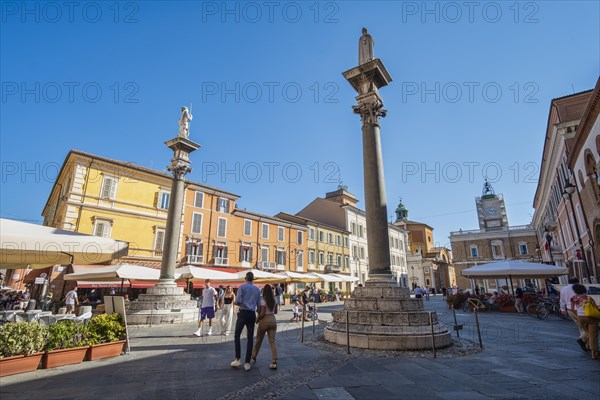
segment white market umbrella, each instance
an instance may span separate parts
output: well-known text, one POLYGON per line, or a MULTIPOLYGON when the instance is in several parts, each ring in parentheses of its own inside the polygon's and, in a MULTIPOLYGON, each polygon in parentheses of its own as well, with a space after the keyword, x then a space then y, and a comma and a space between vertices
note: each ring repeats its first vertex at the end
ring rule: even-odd
POLYGON ((332 274, 342 279, 343 282, 355 282, 359 280, 359 278, 357 277, 345 275, 339 274, 332 274))
POLYGON ((15 268, 22 268, 28 266, 33 269, 45 268, 57 264, 95 264, 107 261, 127 255, 129 244, 126 242, 38 225, 8 219, 0 218, 0 267, 15 268))
POLYGON ((317 282, 321 280, 319 277, 312 275, 301 273, 290 271, 286 271, 275 274, 281 277, 288 283, 293 283, 302 282, 304 283, 317 282))
POLYGON ((119 264, 121 265, 100 266, 97 268, 90 269, 89 271, 67 274, 65 275, 64 279, 68 281, 120 281, 124 279, 135 280, 158 281, 160 277, 160 269, 128 264, 119 264))
POLYGON ((508 276, 538 278, 550 277, 560 275, 564 275, 568 274, 568 269, 563 267, 552 265, 538 263, 524 262, 513 260, 505 260, 479 265, 465 269, 461 273, 463 276, 471 278, 479 277, 488 278, 504 278, 508 276))
POLYGON ((314 276, 325 282, 341 282, 345 281, 340 277, 332 274, 324 274, 313 272, 312 272, 305 274, 307 275, 314 276))
POLYGON ((203 280, 208 279, 216 281, 236 281, 240 280, 237 274, 206 268, 197 267, 190 265, 186 265, 175 269, 176 279, 182 279, 203 280))
POLYGON ((241 280, 245 280, 247 272, 252 272, 254 275, 254 283, 273 283, 284 282, 285 278, 282 277, 270 272, 257 269, 248 269, 248 270, 236 272, 236 276, 241 280))

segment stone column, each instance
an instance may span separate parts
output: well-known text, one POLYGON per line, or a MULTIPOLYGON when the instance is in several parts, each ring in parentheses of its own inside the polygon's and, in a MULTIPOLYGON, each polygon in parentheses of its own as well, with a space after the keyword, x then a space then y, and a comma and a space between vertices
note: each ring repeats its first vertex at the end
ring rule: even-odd
POLYGON ((173 157, 168 168, 173 175, 165 235, 165 245, 161 265, 160 281, 153 287, 147 289, 147 293, 140 295, 138 301, 131 302, 127 315, 128 323, 132 325, 187 323, 197 320, 198 312, 196 301, 190 299, 189 295, 184 294, 184 288, 176 285, 174 277, 180 241, 180 237, 182 222, 182 215, 185 191, 185 175, 191 171, 189 154, 201 146, 185 137, 179 136, 164 143, 173 151, 173 157))
POLYGON ((184 182, 184 178, 187 173, 191 172, 189 154, 198 149, 200 145, 186 138, 178 137, 164 143, 173 151, 174 155, 168 168, 173 175, 170 198, 165 235, 165 245, 161 265, 161 273, 160 277, 161 283, 174 282, 174 274, 180 242, 181 222, 185 192, 184 182))
POLYGON ((372 38, 363 27, 363 35, 359 43, 359 66, 342 74, 359 94, 356 98, 358 105, 353 107, 355 113, 361 115, 362 123, 364 179, 370 276, 364 287, 355 288, 350 299, 346 299, 343 311, 332 312, 333 320, 327 324, 324 333, 325 340, 339 344, 348 344, 352 347, 385 350, 417 350, 430 348, 432 331, 436 339, 436 347, 441 348, 451 345, 450 333, 444 325, 437 320, 437 315, 433 315, 433 326, 429 325, 429 314, 425 311, 422 299, 412 299, 407 288, 399 287, 392 277, 390 265, 388 222, 379 127, 379 118, 387 114, 377 90, 392 80, 380 59, 373 59, 372 38))
POLYGON ((381 60, 375 59, 343 73, 345 77, 358 93, 356 98, 358 105, 353 107, 354 113, 361 115, 362 125, 364 188, 367 228, 369 263, 369 280, 391 280, 389 237, 387 217, 387 207, 381 146, 379 120, 387 114, 383 107, 383 102, 378 92, 379 88, 387 85, 392 80, 381 60))

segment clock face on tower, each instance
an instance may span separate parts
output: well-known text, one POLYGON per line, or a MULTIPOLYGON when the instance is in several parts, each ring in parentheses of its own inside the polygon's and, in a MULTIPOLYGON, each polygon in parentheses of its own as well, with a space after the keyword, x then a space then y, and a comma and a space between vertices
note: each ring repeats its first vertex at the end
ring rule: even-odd
POLYGON ((497 209, 495 207, 491 207, 486 210, 487 214, 488 215, 493 216, 497 214, 497 209))

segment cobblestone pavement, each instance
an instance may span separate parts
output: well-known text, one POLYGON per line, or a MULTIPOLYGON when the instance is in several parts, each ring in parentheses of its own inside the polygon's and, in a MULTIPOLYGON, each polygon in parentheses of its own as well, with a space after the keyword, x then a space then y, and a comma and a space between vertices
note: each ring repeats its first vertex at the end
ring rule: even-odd
MULTIPOLYGON (((277 342, 279 355, 278 370, 269 370, 270 350, 265 338, 257 363, 250 371, 229 367, 234 355, 232 336, 215 335, 198 338, 192 335, 194 324, 152 327, 130 327, 132 353, 115 358, 0 378, 0 392, 2 398, 37 399, 245 399, 408 399, 413 398, 442 399, 600 399, 600 363, 581 351, 576 342, 577 330, 572 322, 549 318, 543 321, 513 314, 497 313, 480 313, 479 318, 484 349, 480 349, 472 312, 457 312, 457 320, 465 325, 459 340, 455 334, 453 347, 438 351, 434 359, 432 352, 389 352, 354 349, 348 355, 345 347, 330 344, 322 341, 323 325, 305 325, 303 344, 299 323, 288 321, 291 314, 287 305, 278 316, 277 342)), ((425 303, 426 309, 437 311, 440 319, 451 328, 454 316, 439 297, 433 297, 425 303)), ((341 303, 326 303, 319 307, 319 318, 328 319, 330 311, 341 308, 341 303)))

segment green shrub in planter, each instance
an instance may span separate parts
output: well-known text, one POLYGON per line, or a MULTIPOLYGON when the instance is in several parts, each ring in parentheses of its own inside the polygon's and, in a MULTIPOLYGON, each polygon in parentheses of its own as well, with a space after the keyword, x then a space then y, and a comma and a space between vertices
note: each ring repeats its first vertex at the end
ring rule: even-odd
POLYGON ((114 342, 125 339, 126 333, 126 329, 122 317, 116 313, 111 314, 101 314, 94 317, 90 320, 86 326, 85 337, 89 345, 114 342))
POLYGON ((4 324, 0 330, 0 358, 22 355, 31 355, 42 351, 45 346, 48 333, 47 327, 36 322, 13 322, 4 324))
POLYGON ((48 331, 48 336, 45 349, 46 351, 66 349, 85 346, 89 344, 86 338, 87 328, 85 325, 76 323, 75 321, 65 320, 49 326, 48 331))

